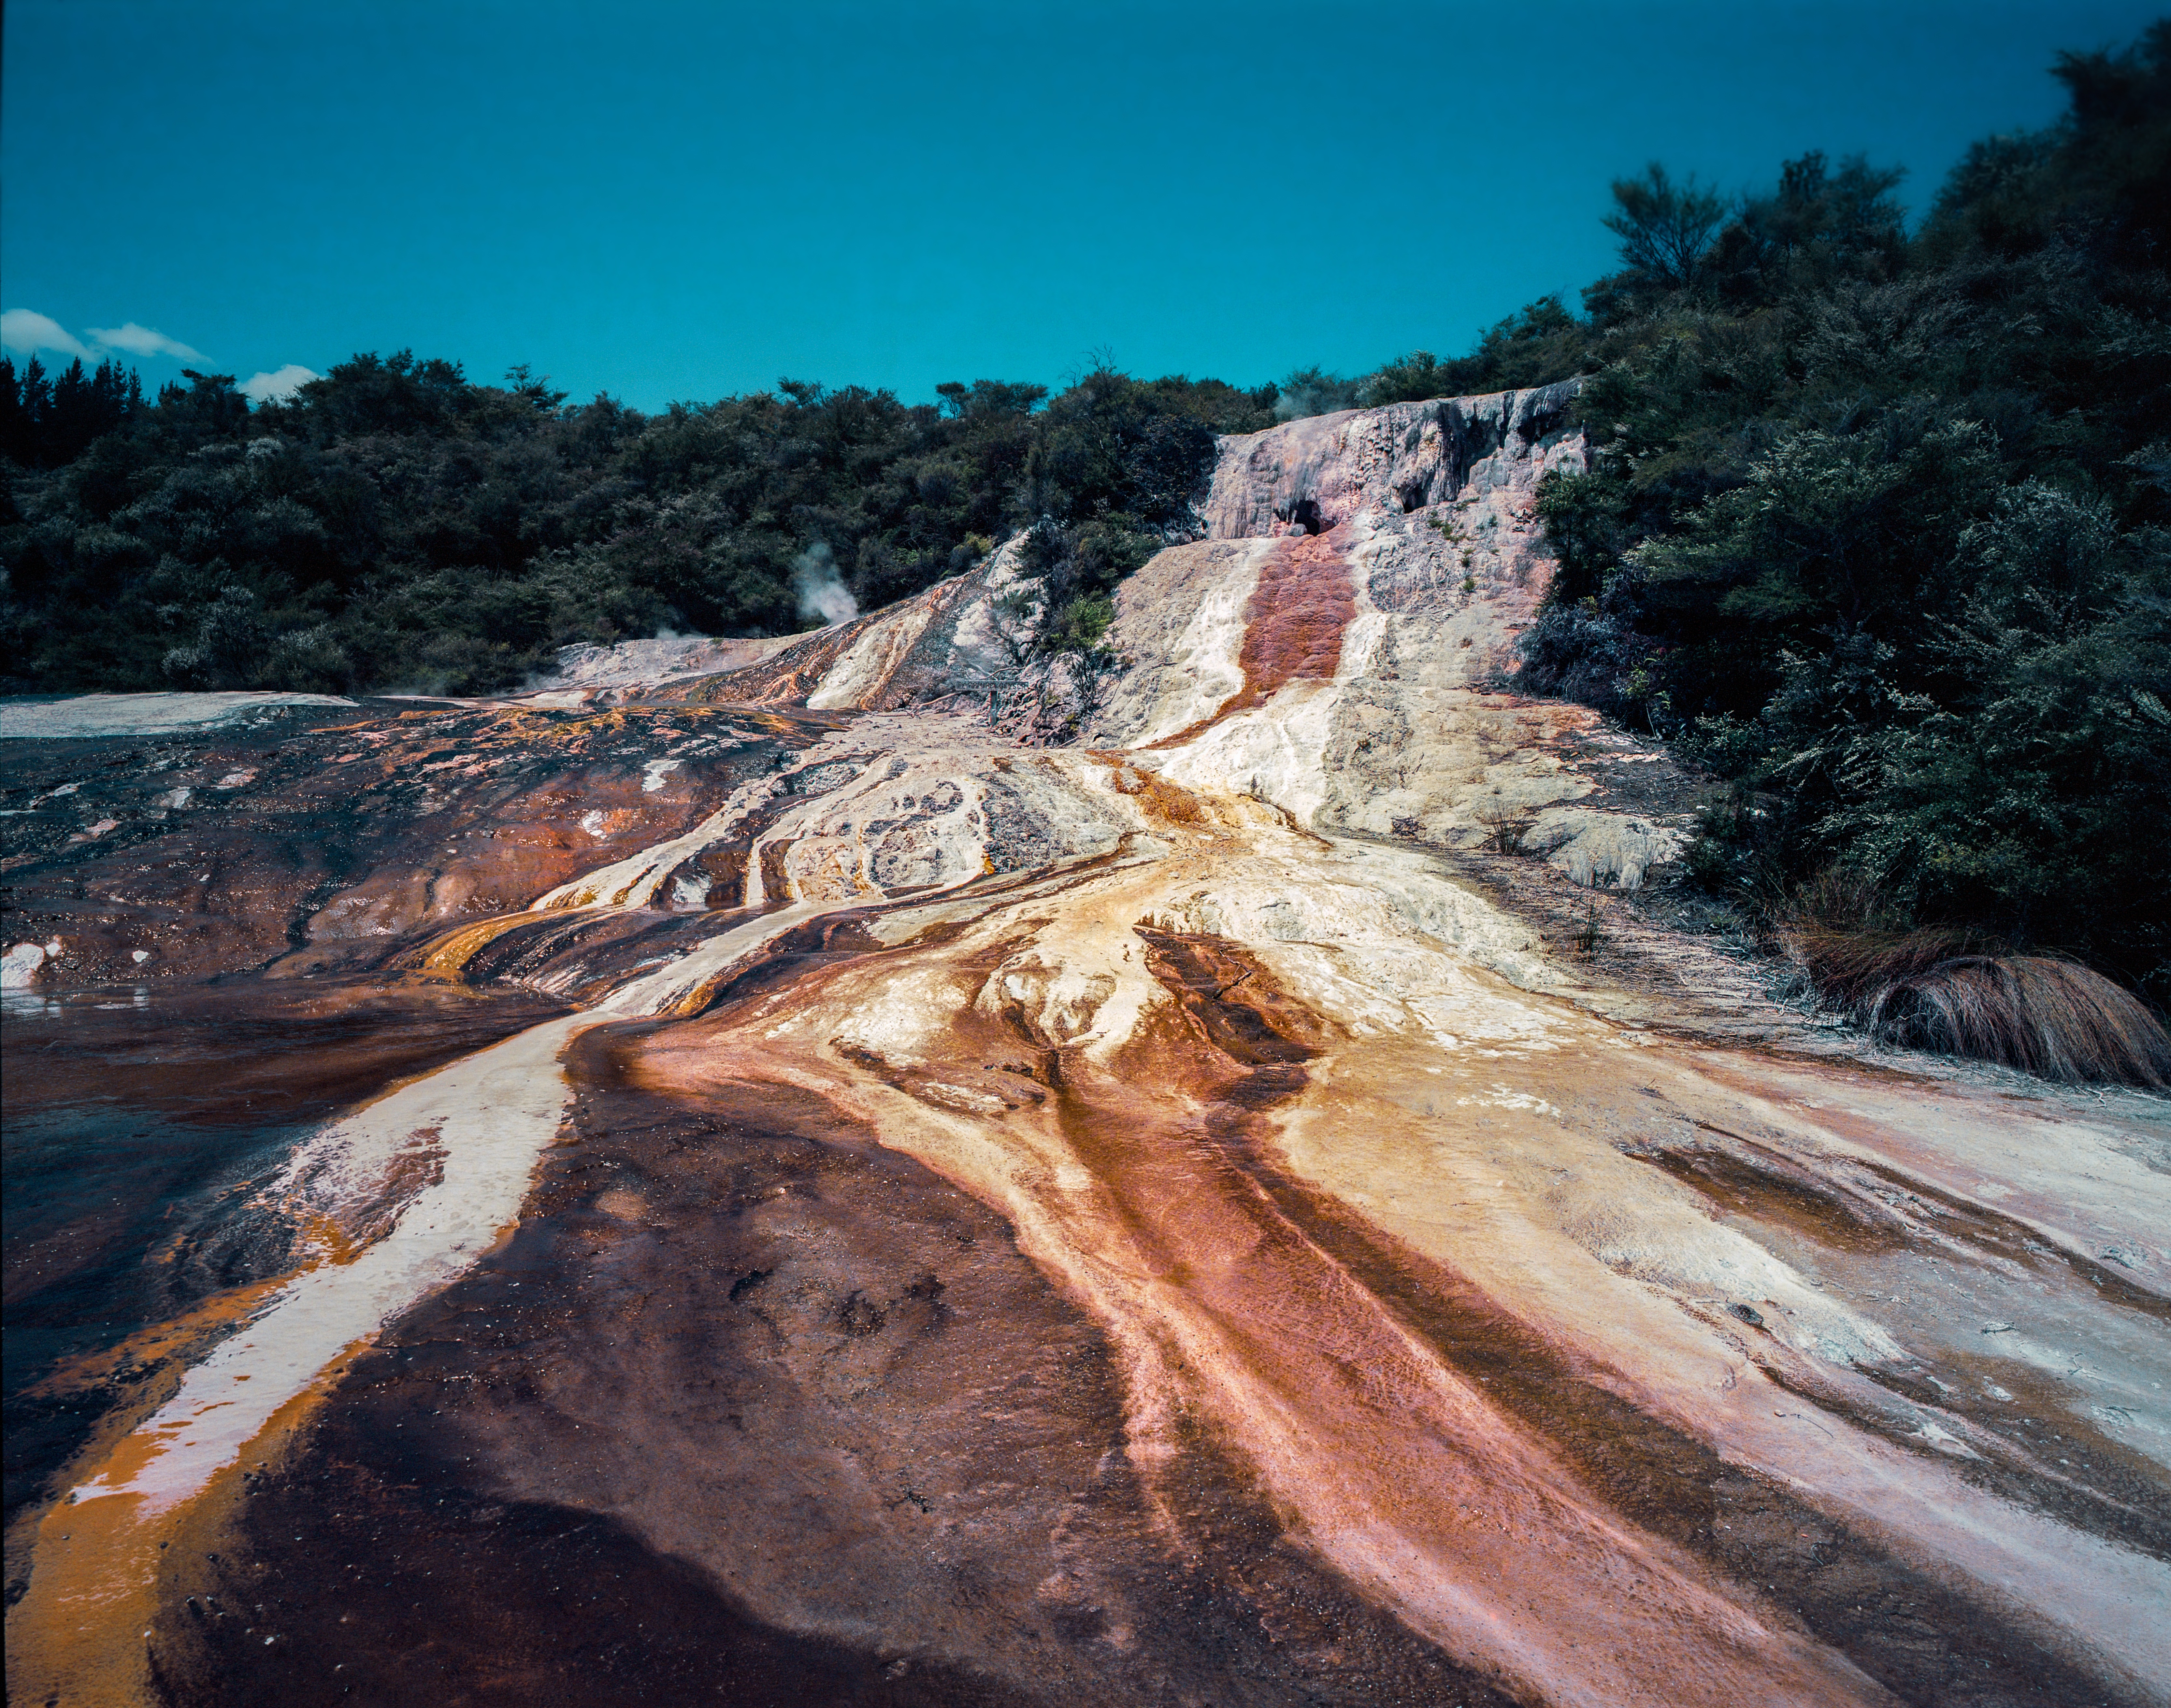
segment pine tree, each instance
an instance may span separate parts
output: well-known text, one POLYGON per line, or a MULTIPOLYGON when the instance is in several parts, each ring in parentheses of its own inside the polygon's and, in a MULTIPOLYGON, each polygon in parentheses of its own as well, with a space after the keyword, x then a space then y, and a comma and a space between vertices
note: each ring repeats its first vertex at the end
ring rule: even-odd
POLYGON ((34 424, 24 404, 24 388, 11 360, 0 356, 0 457, 14 464, 27 466, 31 461, 34 424))

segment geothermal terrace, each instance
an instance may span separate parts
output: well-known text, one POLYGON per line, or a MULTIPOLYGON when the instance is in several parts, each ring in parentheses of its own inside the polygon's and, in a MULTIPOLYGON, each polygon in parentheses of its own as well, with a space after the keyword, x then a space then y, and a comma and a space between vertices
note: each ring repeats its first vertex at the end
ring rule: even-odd
POLYGON ((1123 584, 1104 669, 1033 652, 1034 590, 1016 547, 905 603, 801 639, 584 653, 560 683, 492 702, 140 695, 6 707, 9 1120, 74 1133, 89 1116, 255 1135, 185 1191, 154 1169, 8 1258, 11 1299, 64 1286, 109 1246, 128 1331, 57 1352, 18 1400, 31 1469, 9 1494, 8 1677, 15 1701, 1694 1704, 2171 1702, 2171 1123, 2163 1101, 1880 1050, 1807 1012, 1669 888, 1699 790, 1655 746, 1502 684, 1550 572, 1530 513, 1538 475, 1583 455, 1560 388, 1327 416, 1224 443, 1202 527, 1123 584))

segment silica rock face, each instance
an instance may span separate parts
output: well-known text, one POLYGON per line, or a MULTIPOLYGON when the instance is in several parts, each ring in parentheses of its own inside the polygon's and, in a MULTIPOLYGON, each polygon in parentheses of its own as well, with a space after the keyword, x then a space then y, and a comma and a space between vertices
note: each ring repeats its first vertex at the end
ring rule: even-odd
POLYGON ((1680 845, 1695 783, 1636 736, 1512 689, 1514 646, 1551 573, 1530 511, 1538 478, 1583 454, 1555 388, 1350 413, 1225 441, 1198 527, 1122 585, 1104 659, 1048 660, 1018 541, 914 600, 744 656, 666 641, 571 659, 563 680, 506 699, 146 709, 127 730, 63 711, 6 744, 9 1119, 239 1122, 287 1111, 279 1156, 127 1218, 109 1209, 151 1175, 119 1169, 46 1238, 10 1245, 10 1302, 54 1284, 134 1238, 170 1302, 41 1373, 30 1403, 83 1419, 10 1536, 9 1695, 25 1700, 581 1700, 1656 1704, 2171 1701, 2171 1130, 2159 1099, 2045 1087, 1813 1031, 1732 960, 1610 894, 1651 882, 1680 845))
POLYGON ((1696 791, 1659 748, 1608 729, 1584 709, 1514 696, 1514 640, 1534 618, 1552 572, 1534 516, 1536 485, 1548 470, 1583 467, 1583 438, 1565 420, 1573 385, 1343 413, 1225 440, 1205 508, 1210 540, 1162 554, 1121 588, 1109 645, 1128 661, 1088 732, 1091 741, 1169 748, 1171 778, 1245 790, 1290 810, 1306 825, 1454 847, 1512 846, 1540 854, 1582 885, 1634 888, 1686 843, 1696 791))
POLYGON ((1014 538, 977 570, 890 608, 781 646, 759 664, 673 693, 830 711, 940 705, 980 710, 992 726, 1028 741, 1143 748, 1171 779, 1250 793, 1291 811, 1307 825, 1460 848, 1491 844, 1526 849, 1586 886, 1635 888, 1686 845, 1696 790, 1659 747, 1609 730, 1585 709, 1512 695, 1515 638, 1533 618, 1551 573, 1534 513, 1536 485, 1548 470, 1583 467, 1583 436, 1568 420, 1574 384, 1346 412, 1224 439, 1199 518, 1203 540, 1170 546, 1117 590, 1118 618, 1098 656, 1047 657, 1035 645, 1047 608, 1014 538))
POLYGON ((1295 527, 1313 533, 1354 521, 1362 514, 1410 513, 1467 497, 1482 499, 1497 487, 1527 490, 1560 453, 1580 467, 1583 440, 1567 419, 1578 386, 1572 381, 1532 390, 1397 404, 1299 420, 1255 435, 1225 437, 1204 511, 1213 538, 1262 538, 1295 527))

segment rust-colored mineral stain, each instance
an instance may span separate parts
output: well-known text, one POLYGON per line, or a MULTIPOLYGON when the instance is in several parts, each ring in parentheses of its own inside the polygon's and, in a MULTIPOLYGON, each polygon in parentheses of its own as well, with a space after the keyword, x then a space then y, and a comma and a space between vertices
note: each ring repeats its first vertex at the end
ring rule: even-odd
POLYGON ((1110 766, 1112 784, 1119 793, 1134 799, 1155 819, 1173 825, 1195 828, 1207 822, 1207 815, 1198 798, 1193 792, 1126 762, 1118 755, 1095 755, 1110 766))
MULTIPOLYGON (((237 1460, 217 1471, 204 1487, 176 1506, 161 1509, 135 1491, 53 1504, 37 1519, 33 1567, 7 1618, 7 1679, 9 1700, 85 1704, 87 1708, 135 1708, 163 1700, 150 1639, 162 1612, 175 1604, 196 1561, 216 1557, 255 1474, 281 1460, 362 1347, 350 1346, 265 1422, 237 1460)), ((137 1432, 80 1464, 115 1486, 131 1480, 159 1457, 166 1443, 137 1432)))
MULTIPOLYGON (((144 1516, 126 1495, 51 1508, 10 1636, 13 1694, 213 1704, 329 1700, 1028 1701, 1545 1701, 1618 1705, 2118 1700, 2086 1657, 1969 1584, 1969 1555, 1852 1520, 1827 1467, 1792 1477, 1744 1420, 1764 1391, 1900 1489, 2004 1501, 2136 1556, 2167 1548, 2154 1465, 2089 1426, 2030 1427, 2093 1389, 2022 1381, 1984 1349, 1944 1361, 1998 1404, 1893 1364, 1807 1381, 1764 1323, 1707 1360, 1724 1389, 1677 1405, 1633 1345, 1536 1291, 1552 1275, 1610 1281, 1534 1215, 1478 1203, 1465 1165, 1590 1179, 1691 1242, 1716 1223, 1860 1272, 1906 1257, 1934 1223, 1939 1261, 2064 1287, 2124 1330, 2163 1309, 2146 1287, 1896 1167, 1797 1150, 1722 1100, 1649 1118, 1615 1095, 1630 1059, 1518 1000, 1496 1048, 1355 1017, 1332 979, 1364 983, 1365 944, 1441 960, 1328 907, 1309 925, 1281 898, 1349 879, 1297 862, 1257 806, 1160 779, 1123 753, 1089 753, 1092 792, 1173 853, 1103 855, 803 919, 645 1019, 593 1021, 566 1051, 570 1120, 498 1248, 383 1333, 284 1463, 273 1459, 221 1542, 239 1466, 182 1512, 144 1516), (1903 1439, 1863 1378, 1983 1438, 1949 1482, 1928 1440, 1903 1439), (1257 900, 1301 938, 1241 923, 1257 900)), ((405 909, 370 958, 437 1026, 481 1026, 497 1005, 473 988, 526 980, 591 1001, 732 922, 640 908, 532 917, 503 884, 451 905, 394 869, 370 906, 405 909)), ((1342 535, 1274 542, 1245 613, 1241 690, 1198 728, 1335 672, 1357 598, 1342 535)), ((662 812, 596 740, 674 738, 695 709, 504 720, 533 748, 584 739, 583 770, 505 787, 527 816, 477 843, 542 838, 521 873, 603 859, 564 828, 566 805, 662 812)), ((347 1261, 444 1167, 443 1129, 417 1123, 369 1218, 302 1228, 310 1260, 347 1261)), ((484 732, 467 711, 392 720, 373 766, 462 766, 484 732)), ((185 1356, 242 1295, 53 1379, 57 1385, 185 1356)), ((703 876, 784 895, 787 843, 751 828, 703 876)), ((721 791, 776 757, 745 750, 700 782, 721 791)), ((82 1463, 153 1452, 113 1423, 82 1463)), ((832 633, 777 674, 817 672, 848 639, 832 633)), ((1675 1043, 1639 1039, 1639 1073, 1690 1061, 1675 1043)), ((410 849, 448 882, 444 838, 413 830, 410 849)), ((731 717, 802 747, 812 721, 731 717)), ((1509 1003, 1432 992, 1484 1025, 1509 1003)), ((85 1082, 112 1020, 67 1050, 85 1082)), ((158 1047, 162 1074, 233 1071, 158 1047)), ((1746 1097, 1783 1073, 1737 1056, 1746 1097)), ((682 830, 695 806, 675 802, 646 833, 682 830)), ((1700 1323, 1718 1305, 1688 1290, 1677 1310, 1700 1323)))
POLYGON ((282 980, 399 966, 423 978, 453 982, 492 934, 511 929, 532 899, 594 867, 599 855, 686 833, 742 779, 766 772, 778 748, 803 748, 840 720, 788 710, 749 717, 730 707, 630 705, 591 712, 472 704, 396 709, 379 701, 364 719, 307 729, 220 728, 157 743, 164 758, 127 739, 10 743, 10 775, 29 779, 74 774, 94 754, 98 775, 83 798, 121 826, 105 838, 67 840, 40 814, 0 818, 0 859, 10 873, 13 940, 67 940, 72 983, 173 982, 255 966, 282 980), (242 771, 250 780, 229 790, 211 779, 242 771), (168 800, 177 782, 190 786, 184 810, 168 800), (667 788, 646 766, 672 761, 667 788))
POLYGON ((1289 681, 1333 679, 1338 667, 1344 632, 1355 611, 1351 568, 1335 530, 1287 540, 1268 557, 1246 608, 1246 630, 1240 657, 1246 688, 1225 709, 1225 713, 1262 704, 1289 681))
POLYGON ((1602 1689, 1620 1701, 1654 1700, 1646 1652, 1671 1651, 1686 1661, 1675 1701, 1715 1700, 1753 1681, 1796 1702, 1857 1700, 1858 1680, 1754 1593, 1737 1600, 1668 1538, 1627 1529, 1609 1501, 1586 1484, 1561 1447, 1504 1411, 1484 1371, 1465 1371, 1390 1301, 1438 1290, 1386 1245, 1340 1242, 1255 1153, 1250 1131, 1262 1115, 1303 1091, 1316 1025, 1235 945, 1192 934, 1142 931, 1150 969, 1180 1004, 1181 1027, 1156 1027, 1124 1076, 1161 1087, 1183 1086, 1203 1104, 1200 1116, 1170 1132, 1107 1084, 1076 1088, 1063 1100, 1066 1133, 1104 1187, 1131 1245, 1215 1325, 1220 1411, 1236 1404, 1239 1435, 1258 1448, 1301 1459, 1343 1526, 1392 1534, 1434 1580, 1415 1593, 1404 1616, 1475 1606, 1477 1624, 1498 1632, 1492 1658, 1526 1689, 1602 1689), (1583 1655, 1514 1630, 1533 1606, 1554 1626, 1586 1633, 1583 1655))
POLYGON ((110 1347, 62 1358, 25 1392, 35 1395, 58 1395, 119 1378, 146 1388, 102 1421, 98 1435, 85 1452, 94 1459, 103 1449, 98 1443, 119 1441, 164 1400, 173 1384, 152 1380, 158 1373, 179 1374, 178 1361, 190 1360, 213 1341, 249 1320, 292 1276, 283 1272, 212 1295, 180 1315, 146 1326, 110 1347))
POLYGON ((1286 684, 1299 680, 1332 680, 1337 672, 1345 629, 1356 612, 1353 570, 1335 528, 1318 535, 1288 538, 1274 547, 1245 607, 1246 632, 1238 658, 1245 686, 1210 715, 1149 745, 1149 750, 1181 747, 1236 712, 1262 705, 1286 684))
POLYGON ((516 911, 457 928, 409 953, 416 972, 426 975, 458 981, 469 959, 498 937, 512 929, 536 923, 533 913, 516 911))
MULTIPOLYGON (((657 1038, 727 1035, 726 1009, 686 1026, 600 1025, 567 1050, 578 1141, 549 1155, 520 1232, 462 1282, 389 1331, 334 1398, 313 1441, 260 1487, 211 1568, 167 1593, 153 1645, 171 1704, 371 1700, 850 1702, 951 1708, 1048 1702, 1448 1703, 1507 1708, 1510 1697, 1363 1601, 1282 1534, 1241 1459, 1200 1428, 1149 1491, 1126 1443, 1122 1368, 1103 1331, 1020 1252, 1005 1221, 818 1094, 742 1077, 722 1097, 661 1088, 657 1038)), ((783 986, 801 999, 828 980, 783 986)))
MULTIPOLYGON (((1253 1460, 1273 1501, 1301 1510, 1284 1523, 1323 1552, 1361 1596, 1515 1693, 1566 1700, 1633 1701, 1689 1703, 1755 1696, 1800 1702, 1874 1700, 1874 1688, 1755 1591, 1733 1586, 1661 1531, 1639 1529, 1587 1483, 1561 1447, 1498 1408, 1482 1372, 1464 1373, 1381 1295, 1398 1258, 1331 1249, 1250 1151, 1252 1123, 1301 1093, 1332 1031, 1239 945, 1202 934, 1142 928, 1136 934, 1149 968, 1177 1004, 1147 1022, 1109 1072, 1074 1053, 1043 1079, 1055 1096, 1012 1101, 995 1118, 1047 1126, 1092 1183, 1029 1202, 1043 1250, 1053 1237, 1097 1297, 1141 1384, 1130 1449, 1152 1488, 1182 1479, 1193 1422, 1253 1460)), ((747 1095, 751 1079, 819 1070, 796 1050, 736 1037, 722 1013, 646 1041, 641 1079, 732 1101, 747 1095)), ((1000 1016, 961 1022, 941 1056, 997 1063, 1037 1036, 1010 1036, 1000 1016)), ((940 1106, 909 1067, 854 1047, 838 1054, 903 1096, 940 1106)), ((887 1143, 907 1138, 902 1111, 876 1119, 887 1143)), ((849 973, 823 999, 850 1001, 849 973)))

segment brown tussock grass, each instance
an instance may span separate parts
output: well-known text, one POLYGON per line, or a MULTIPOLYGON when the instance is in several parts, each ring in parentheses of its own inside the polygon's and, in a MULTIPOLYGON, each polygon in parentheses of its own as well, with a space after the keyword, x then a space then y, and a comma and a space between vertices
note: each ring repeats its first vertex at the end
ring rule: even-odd
POLYGON ((2115 982, 2080 963, 2052 955, 1994 953, 1969 932, 1943 927, 1897 934, 1803 923, 1784 933, 1784 941, 1828 1005, 1847 1013, 1882 1041, 2005 1065, 2051 1080, 2171 1089, 2171 1034, 2145 1004, 2115 982))

